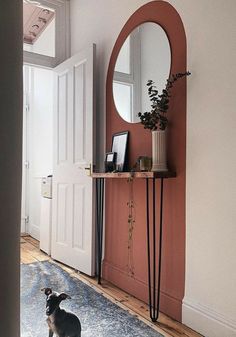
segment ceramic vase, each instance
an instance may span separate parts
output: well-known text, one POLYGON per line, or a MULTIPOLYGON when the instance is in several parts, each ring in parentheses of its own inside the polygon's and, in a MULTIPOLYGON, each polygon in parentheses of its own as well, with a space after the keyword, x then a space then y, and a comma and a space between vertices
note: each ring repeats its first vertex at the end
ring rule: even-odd
POLYGON ((156 131, 152 131, 152 171, 159 172, 169 170, 167 169, 166 144, 166 131, 164 130, 154 130, 156 131))

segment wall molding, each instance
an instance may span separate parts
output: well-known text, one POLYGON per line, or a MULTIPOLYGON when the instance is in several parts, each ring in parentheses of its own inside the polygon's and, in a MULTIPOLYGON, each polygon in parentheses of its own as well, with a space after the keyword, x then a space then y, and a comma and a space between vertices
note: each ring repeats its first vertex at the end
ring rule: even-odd
MULTIPOLYGON (((148 284, 137 278, 129 276, 124 270, 106 261, 103 261, 103 278, 107 279, 111 282, 119 287, 128 293, 140 299, 146 303, 148 303, 148 284), (130 279, 132 279, 132 283, 129 283, 130 279), (116 281, 119 280, 119 282, 116 281)), ((160 302, 162 307, 162 311, 168 311, 173 318, 177 320, 181 316, 181 312, 180 314, 182 304, 182 300, 171 294, 166 291, 161 290, 160 297, 160 302)))
POLYGON ((225 315, 214 310, 209 307, 196 302, 192 299, 185 297, 183 301, 182 314, 183 319, 183 323, 195 330, 199 332, 205 336, 212 337, 220 337, 225 336, 236 337, 236 320, 228 317, 225 315))
POLYGON ((34 238, 38 240, 40 240, 40 231, 39 227, 34 224, 30 224, 29 227, 29 234, 34 238))

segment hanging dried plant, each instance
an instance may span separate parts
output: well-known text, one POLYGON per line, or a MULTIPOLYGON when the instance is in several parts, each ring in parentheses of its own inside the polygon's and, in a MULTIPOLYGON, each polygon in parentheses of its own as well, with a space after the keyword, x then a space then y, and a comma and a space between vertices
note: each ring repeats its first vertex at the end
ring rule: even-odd
POLYGON ((133 179, 131 178, 132 179, 128 179, 129 189, 129 201, 127 202, 128 210, 128 261, 127 265, 128 273, 132 278, 134 275, 134 270, 133 251, 133 233, 135 222, 135 211, 134 204, 133 185, 133 179))

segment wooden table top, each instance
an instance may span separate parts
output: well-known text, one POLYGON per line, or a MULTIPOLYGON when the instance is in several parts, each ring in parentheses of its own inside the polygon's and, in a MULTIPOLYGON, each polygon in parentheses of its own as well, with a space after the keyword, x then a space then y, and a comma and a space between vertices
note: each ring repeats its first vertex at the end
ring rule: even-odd
POLYGON ((164 178, 171 178, 176 177, 176 173, 175 172, 167 171, 157 172, 153 172, 149 171, 151 172, 93 172, 92 174, 92 178, 101 178, 120 179, 139 178, 153 178, 157 179, 164 178))

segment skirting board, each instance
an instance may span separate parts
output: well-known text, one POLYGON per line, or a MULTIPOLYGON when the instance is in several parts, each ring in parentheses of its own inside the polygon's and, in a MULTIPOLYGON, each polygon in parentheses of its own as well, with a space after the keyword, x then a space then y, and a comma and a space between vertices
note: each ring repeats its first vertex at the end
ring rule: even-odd
POLYGON ((184 324, 188 326, 194 330, 202 334, 206 337, 236 337, 236 321, 228 318, 221 314, 216 312, 213 310, 192 300, 185 297, 183 301, 182 312, 182 319, 184 324))
MULTIPOLYGON (((148 288, 147 284, 133 277, 131 277, 126 273, 124 271, 105 261, 103 261, 103 272, 102 277, 128 293, 141 300, 147 303, 148 299, 148 288)), ((177 321, 181 322, 182 318, 181 316, 182 312, 182 300, 175 297, 167 293, 161 292, 160 303, 161 311, 177 321)))
POLYGON ((29 226, 29 234, 34 238, 37 240, 40 240, 40 231, 39 227, 33 224, 29 226))

